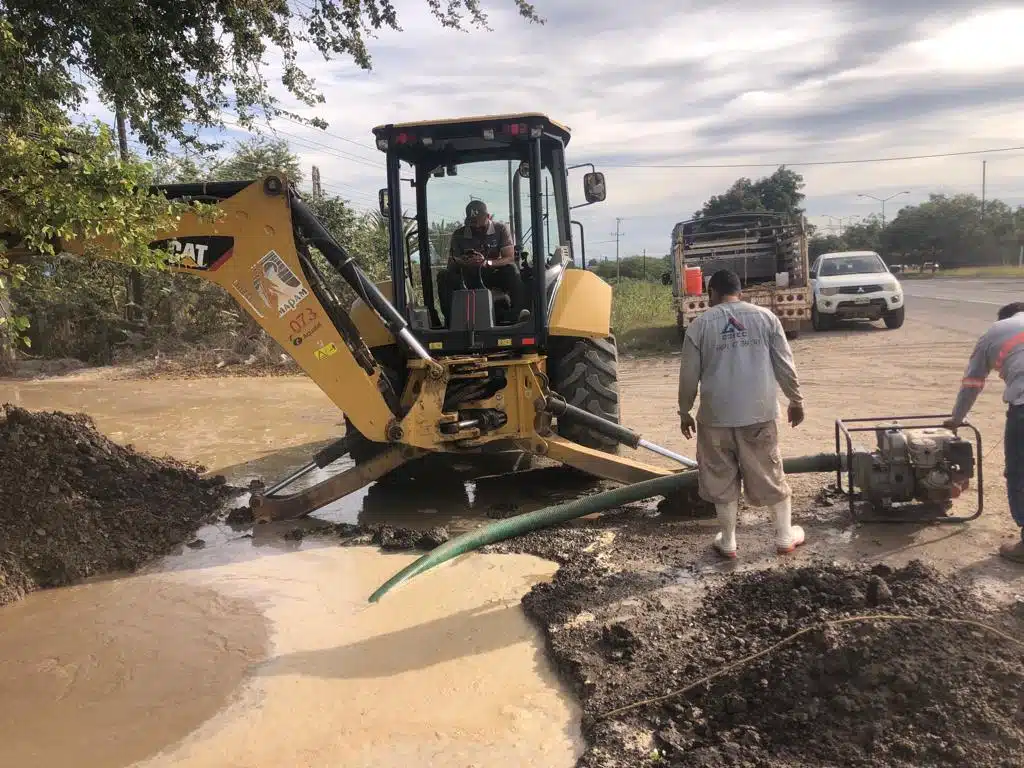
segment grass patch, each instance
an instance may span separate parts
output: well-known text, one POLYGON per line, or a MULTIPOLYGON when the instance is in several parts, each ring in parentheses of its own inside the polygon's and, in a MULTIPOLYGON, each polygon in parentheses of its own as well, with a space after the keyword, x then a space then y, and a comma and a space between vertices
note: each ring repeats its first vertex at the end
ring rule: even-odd
POLYGON ((1024 269, 1016 266, 983 266, 979 267, 961 267, 949 269, 943 269, 934 274, 928 271, 923 273, 915 272, 900 273, 896 276, 901 280, 910 280, 956 278, 1024 278, 1024 269))
POLYGON ((620 351, 628 353, 662 353, 679 349, 679 339, 676 327, 676 314, 672 304, 672 288, 658 283, 629 279, 613 282, 612 326, 620 351))

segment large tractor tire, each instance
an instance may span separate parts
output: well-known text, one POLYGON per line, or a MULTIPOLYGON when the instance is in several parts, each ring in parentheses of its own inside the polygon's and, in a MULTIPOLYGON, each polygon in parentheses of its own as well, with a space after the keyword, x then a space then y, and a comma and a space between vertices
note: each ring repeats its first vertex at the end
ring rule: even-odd
MULTIPOLYGON (((558 339, 549 358, 548 373, 551 387, 570 404, 615 423, 620 420, 617 366, 618 362, 616 342, 612 335, 604 339, 576 338, 558 339)), ((617 441, 567 417, 558 417, 557 430, 559 435, 582 445, 609 453, 618 453, 619 445, 617 441)))

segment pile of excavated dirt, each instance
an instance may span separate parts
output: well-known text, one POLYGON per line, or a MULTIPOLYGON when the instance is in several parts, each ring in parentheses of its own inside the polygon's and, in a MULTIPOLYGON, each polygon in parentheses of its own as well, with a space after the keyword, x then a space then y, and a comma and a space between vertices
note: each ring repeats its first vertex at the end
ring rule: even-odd
POLYGON ((642 533, 609 524, 618 534, 604 556, 595 553, 595 529, 558 530, 530 535, 497 551, 533 551, 563 564, 553 582, 536 586, 523 600, 526 611, 543 629, 552 659, 583 705, 587 748, 580 767, 662 766, 787 768, 809 766, 968 766, 1005 768, 1024 765, 1024 611, 1020 606, 998 609, 984 606, 969 589, 917 562, 899 569, 828 564, 703 576, 668 567, 631 570, 642 533), (616 714, 612 710, 671 693, 788 638, 797 631, 837 619, 881 613, 920 617, 920 621, 864 621, 813 629, 763 657, 742 664, 682 694, 616 714), (976 620, 1000 630, 1018 642, 977 626, 940 622, 941 618, 976 620))
POLYGON ((30 412, 7 404, 0 408, 0 605, 20 597, 32 589, 64 585, 103 572, 132 569, 188 540, 198 527, 213 516, 234 490, 225 485, 223 477, 202 478, 203 469, 167 458, 157 459, 118 445, 98 433, 89 417, 55 412, 30 412))

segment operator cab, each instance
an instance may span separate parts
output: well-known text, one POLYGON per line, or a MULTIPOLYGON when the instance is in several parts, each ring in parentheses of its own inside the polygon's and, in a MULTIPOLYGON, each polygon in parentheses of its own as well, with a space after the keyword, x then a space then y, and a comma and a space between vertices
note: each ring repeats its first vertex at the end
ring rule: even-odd
POLYGON ((584 203, 570 208, 564 151, 570 137, 569 129, 539 113, 382 125, 373 129, 377 147, 387 155, 387 187, 379 191, 380 210, 388 223, 394 305, 410 325, 411 332, 435 355, 545 347, 549 315, 564 269, 582 262, 582 244, 573 243, 571 228, 570 209, 605 200, 604 176, 592 170, 584 176, 584 203), (472 233, 492 236, 485 263, 464 264, 471 251, 454 253, 453 240, 460 245, 472 239, 472 233), (510 242, 515 267, 511 274, 501 257, 510 242), (452 292, 442 306, 441 285, 452 292), (482 208, 489 219, 470 214, 482 208), (512 306, 516 290, 521 307, 512 306), (501 272, 491 264, 497 259, 501 272))

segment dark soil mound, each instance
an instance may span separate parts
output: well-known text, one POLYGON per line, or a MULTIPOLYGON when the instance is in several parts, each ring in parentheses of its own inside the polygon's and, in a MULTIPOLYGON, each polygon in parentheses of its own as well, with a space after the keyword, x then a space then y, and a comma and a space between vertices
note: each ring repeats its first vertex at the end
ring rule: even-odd
POLYGON ((941 618, 977 620, 1024 640, 1024 616, 988 611, 962 586, 915 562, 905 568, 820 566, 744 573, 712 585, 695 604, 645 592, 597 621, 566 627, 566 605, 600 615, 622 574, 580 580, 578 575, 535 588, 524 600, 527 611, 545 627, 555 660, 583 700, 588 749, 581 766, 813 766, 1024 766, 1024 646, 977 626, 941 622, 941 618), (815 628, 762 658, 745 663, 681 695, 608 717, 611 710, 675 691, 773 645, 804 629, 841 618, 881 613, 920 617, 920 621, 865 621, 815 628))
POLYGON ((157 459, 118 445, 98 433, 88 416, 59 413, 35 413, 8 405, 0 407, 0 604, 16 599, 30 589, 63 585, 102 572, 132 569, 180 544, 217 511, 232 491, 221 478, 201 478, 202 469, 169 459, 157 459))

